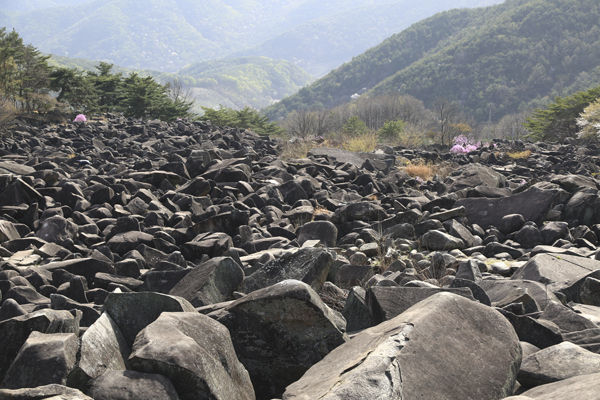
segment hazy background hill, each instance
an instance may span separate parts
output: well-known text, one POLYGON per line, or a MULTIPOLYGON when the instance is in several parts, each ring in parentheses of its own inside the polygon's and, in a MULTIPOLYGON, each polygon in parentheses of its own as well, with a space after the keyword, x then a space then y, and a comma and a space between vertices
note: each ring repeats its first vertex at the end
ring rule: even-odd
POLYGON ((271 116, 279 117, 293 110, 336 106, 348 102, 354 94, 408 94, 423 101, 430 108, 438 99, 458 102, 465 112, 480 122, 490 119, 496 121, 505 115, 546 103, 556 95, 562 95, 596 85, 600 77, 600 4, 597 0, 509 0, 505 3, 492 7, 469 10, 454 10, 438 14, 390 37, 379 45, 369 50, 268 110, 271 116))
POLYGON ((448 1, 426 0, 328 0, 281 0, 277 1, 239 0, 235 1, 213 0, 27 0, 1 0, 0 26, 14 27, 26 41, 48 53, 76 58, 99 59, 126 67, 175 72, 188 64, 213 59, 221 59, 232 55, 263 56, 295 62, 315 76, 322 74, 420 19, 449 8, 481 6, 498 3, 502 0, 458 0, 448 1))

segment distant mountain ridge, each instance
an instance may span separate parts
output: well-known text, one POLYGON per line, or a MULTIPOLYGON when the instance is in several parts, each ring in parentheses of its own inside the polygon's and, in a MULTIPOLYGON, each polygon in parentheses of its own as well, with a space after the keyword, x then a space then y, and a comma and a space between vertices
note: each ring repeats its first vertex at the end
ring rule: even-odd
POLYGON ((480 122, 491 118, 497 120, 504 115, 543 104, 555 96, 597 85, 600 75, 600 2, 593 0, 509 0, 503 4, 486 8, 443 12, 416 24, 390 38, 267 110, 270 116, 277 117, 293 110, 304 108, 330 107, 350 101, 351 95, 366 91, 367 95, 390 93, 408 94, 418 98, 430 107, 439 97, 455 101, 480 122))
POLYGON ((201 1, 185 0, 5 0, 0 16, 0 26, 15 27, 24 38, 45 52, 68 57, 101 60, 132 68, 175 72, 191 63, 228 57, 249 56, 265 56, 294 62, 314 75, 320 75, 376 44, 386 37, 423 18, 450 7, 469 7, 493 4, 503 0, 454 0, 450 3, 433 0, 331 0, 324 2, 320 0, 240 0, 236 1, 214 0, 201 1))
MULTIPOLYGON (((208 61, 190 65, 178 73, 168 73, 150 70, 137 70, 143 75, 152 76, 162 83, 178 81, 182 83, 184 87, 190 89, 190 93, 195 101, 195 111, 201 111, 201 106, 214 108, 221 106, 239 109, 248 106, 258 109, 268 106, 280 99, 295 92, 310 81, 311 77, 298 67, 291 63, 284 60, 275 60, 265 57, 242 57, 236 58, 208 61)), ((74 59, 63 57, 53 56, 50 61, 52 65, 89 71, 94 71, 99 62, 83 59, 74 59)), ((128 74, 135 70, 114 65, 113 71, 128 74)))

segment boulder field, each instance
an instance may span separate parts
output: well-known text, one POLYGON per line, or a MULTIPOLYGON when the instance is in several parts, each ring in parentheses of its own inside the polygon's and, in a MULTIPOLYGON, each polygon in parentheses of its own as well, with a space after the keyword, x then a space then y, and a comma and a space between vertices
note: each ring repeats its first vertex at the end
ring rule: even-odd
POLYGON ((600 180, 600 148, 594 145, 535 143, 499 140, 468 154, 455 155, 441 148, 413 149, 385 146, 373 153, 353 153, 319 146, 300 159, 281 159, 282 147, 295 145, 237 129, 218 128, 204 122, 178 121, 172 123, 134 120, 113 115, 84 123, 37 127, 21 124, 0 139, 0 399, 98 399, 338 400, 355 399, 405 400, 600 399, 600 180), (431 169, 433 177, 411 176, 411 164, 431 169))

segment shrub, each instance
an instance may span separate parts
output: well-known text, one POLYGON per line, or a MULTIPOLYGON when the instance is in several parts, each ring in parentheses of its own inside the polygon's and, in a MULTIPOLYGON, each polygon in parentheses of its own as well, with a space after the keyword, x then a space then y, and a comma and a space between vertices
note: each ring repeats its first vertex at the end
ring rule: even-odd
POLYGON ((73 122, 80 123, 86 122, 87 120, 86 116, 83 114, 78 114, 75 118, 73 122))
POLYGON ((392 141, 398 141, 403 133, 405 126, 404 121, 400 120, 391 120, 385 122, 383 126, 379 131, 379 135, 383 140, 392 141))
POLYGON ((351 116, 345 123, 342 128, 342 134, 350 136, 357 136, 366 135, 369 131, 364 121, 363 121, 357 116, 351 116))
POLYGON ((481 143, 474 144, 471 140, 466 136, 462 134, 455 137, 453 141, 454 144, 450 150, 451 153, 458 154, 464 154, 469 153, 478 149, 481 145, 481 143))
POLYGON ((582 139, 592 139, 596 140, 600 138, 600 100, 596 100, 596 101, 587 106, 577 119, 576 123, 580 130, 577 134, 578 137, 582 139))

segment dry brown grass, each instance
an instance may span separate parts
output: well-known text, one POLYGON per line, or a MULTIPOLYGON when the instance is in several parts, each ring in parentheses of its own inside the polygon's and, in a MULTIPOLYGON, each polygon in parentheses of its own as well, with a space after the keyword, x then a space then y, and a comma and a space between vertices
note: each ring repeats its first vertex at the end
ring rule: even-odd
POLYGON ((377 145, 377 140, 378 138, 376 133, 367 133, 354 137, 350 137, 343 145, 343 149, 354 152, 373 152, 377 145))
POLYGON ((442 179, 446 178, 455 169, 455 165, 448 163, 432 164, 434 163, 427 163, 421 160, 408 161, 403 167, 399 168, 410 176, 415 178, 419 178, 423 180, 431 180, 435 175, 442 179))
POLYGON ((319 146, 317 144, 309 140, 300 140, 292 143, 286 141, 282 146, 281 158, 287 160, 291 159, 295 159, 306 158, 309 151, 314 148, 319 146))
POLYGON ((526 151, 516 152, 510 152, 506 153, 508 157, 514 160, 519 159, 526 159, 531 156, 532 153, 531 150, 524 150, 526 151))
POLYGON ((432 179, 435 174, 435 169, 432 164, 418 163, 408 163, 404 168, 404 170, 409 176, 414 177, 418 177, 424 180, 428 180, 432 179))
POLYGON ((316 216, 325 215, 331 216, 333 213, 333 212, 321 206, 318 206, 314 209, 313 214, 313 221, 316 216))
POLYGON ((8 101, 0 97, 0 134, 6 131, 12 124, 14 120, 17 115, 17 111, 15 107, 8 101))

